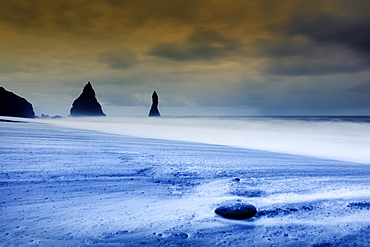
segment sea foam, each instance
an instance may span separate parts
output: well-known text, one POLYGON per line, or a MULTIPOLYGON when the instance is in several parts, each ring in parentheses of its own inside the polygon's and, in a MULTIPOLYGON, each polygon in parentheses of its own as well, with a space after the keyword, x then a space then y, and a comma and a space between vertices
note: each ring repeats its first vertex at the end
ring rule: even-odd
POLYGON ((351 119, 325 118, 285 118, 263 117, 165 117, 159 118, 137 117, 91 117, 87 118, 41 119, 32 120, 67 127, 99 131, 107 133, 159 139, 194 142, 221 145, 283 153, 354 162, 370 164, 370 123, 366 121, 359 121, 355 118, 351 119))

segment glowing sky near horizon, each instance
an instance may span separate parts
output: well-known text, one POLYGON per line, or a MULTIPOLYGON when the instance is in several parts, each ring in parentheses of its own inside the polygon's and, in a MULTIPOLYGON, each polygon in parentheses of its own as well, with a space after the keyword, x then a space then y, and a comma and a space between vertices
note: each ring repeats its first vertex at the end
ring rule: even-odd
POLYGON ((87 81, 91 81, 104 111, 109 115, 123 115, 135 112, 146 114, 150 107, 151 95, 154 90, 158 92, 161 112, 171 114, 182 108, 184 114, 192 115, 197 111, 202 114, 273 115, 365 115, 370 113, 370 34, 369 1, 307 1, 273 0, 263 1, 158 0, 154 1, 82 0, 77 1, 67 0, 16 0, 10 1, 0 0, 0 85, 25 98, 33 104, 36 113, 67 115, 74 99, 78 97, 87 81))

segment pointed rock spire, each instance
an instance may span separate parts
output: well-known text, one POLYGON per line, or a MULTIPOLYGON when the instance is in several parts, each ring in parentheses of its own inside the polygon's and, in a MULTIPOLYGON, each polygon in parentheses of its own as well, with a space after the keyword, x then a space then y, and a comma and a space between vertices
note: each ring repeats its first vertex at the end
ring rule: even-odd
POLYGON ((3 116, 21 117, 30 118, 34 118, 35 114, 33 110, 32 104, 30 103, 25 99, 17 95, 12 92, 8 91, 4 88, 0 86, 0 115, 3 116))
POLYGON ((149 117, 159 117, 161 116, 158 109, 158 96, 155 90, 152 95, 152 105, 149 113, 149 117))
POLYGON ((70 111, 70 116, 106 116, 103 112, 101 106, 98 101, 97 101, 95 92, 90 82, 88 82, 85 86, 80 96, 73 102, 72 107, 70 111))

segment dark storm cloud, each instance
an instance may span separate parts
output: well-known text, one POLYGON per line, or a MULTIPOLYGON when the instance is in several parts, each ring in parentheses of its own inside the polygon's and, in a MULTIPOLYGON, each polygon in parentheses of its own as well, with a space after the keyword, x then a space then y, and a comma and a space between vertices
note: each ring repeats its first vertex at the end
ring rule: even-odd
POLYGON ((2 1, 0 11, 0 21, 19 30, 36 30, 44 35, 57 35, 56 32, 61 32, 76 35, 95 35, 99 31, 99 36, 112 35, 112 33, 128 33, 136 31, 137 28, 145 27, 153 22, 164 23, 166 22, 179 25, 185 24, 190 25, 198 20, 198 6, 205 5, 199 3, 202 1, 190 0, 171 1, 163 0, 153 1, 139 0, 135 1, 125 0, 120 1, 110 0, 65 0, 61 1, 57 0, 35 0, 31 1, 21 0, 14 0, 10 1, 2 1))
POLYGON ((322 13, 317 15, 308 17, 299 17, 295 18, 288 24, 287 29, 288 34, 295 35, 302 35, 320 44, 336 44, 346 46, 361 54, 368 56, 370 52, 370 16, 355 16, 347 17, 335 16, 322 13))
POLYGON ((369 30, 370 22, 370 18, 361 16, 349 18, 320 13, 315 15, 305 15, 293 18, 288 22, 284 23, 280 23, 271 29, 275 35, 276 39, 260 40, 254 44, 258 50, 257 54, 269 58, 265 65, 265 71, 272 74, 290 76, 303 76, 307 75, 312 76, 334 74, 353 73, 370 69, 370 34, 369 30))
POLYGON ((147 54, 153 56, 155 56, 177 61, 188 61, 203 60, 224 59, 237 54, 241 49, 241 45, 238 41, 224 36, 218 33, 214 30, 196 30, 190 37, 183 42, 163 43, 158 44, 153 47, 147 54))
POLYGON ((91 31, 89 28, 93 27, 96 20, 101 17, 102 13, 93 2, 87 2, 83 0, 79 1, 55 1, 37 0, 31 1, 15 0, 13 1, 2 1, 0 11, 0 21, 8 24, 15 28, 23 31, 28 30, 35 30, 44 35, 46 31, 50 34, 58 35, 55 32, 70 32, 76 34, 76 31, 82 32, 91 31))
POLYGON ((131 51, 127 50, 118 50, 114 51, 108 51, 103 53, 99 55, 98 60, 103 63, 107 64, 111 69, 125 69, 129 68, 133 66, 137 63, 137 58, 136 54, 131 51))
POLYGON ((2 1, 2 6, 0 9, 0 20, 2 21, 11 23, 16 24, 16 23, 25 24, 29 21, 34 19, 41 15, 38 7, 38 1, 33 2, 27 1, 2 1))
POLYGON ((261 39, 257 40, 253 43, 253 47, 257 50, 255 55, 271 58, 277 58, 299 56, 312 56, 312 52, 316 48, 314 44, 306 39, 291 37, 292 36, 282 35, 280 32, 274 39, 268 38, 270 39, 261 39))

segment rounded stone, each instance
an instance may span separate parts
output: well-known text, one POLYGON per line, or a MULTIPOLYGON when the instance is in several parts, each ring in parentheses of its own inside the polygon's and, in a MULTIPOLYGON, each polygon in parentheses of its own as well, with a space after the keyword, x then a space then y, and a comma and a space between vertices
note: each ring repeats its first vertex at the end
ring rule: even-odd
POLYGON ((241 220, 251 218, 255 216, 257 212, 257 210, 254 206, 250 204, 240 203, 234 203, 234 204, 223 206, 221 206, 215 209, 215 213, 223 217, 230 219, 234 219, 241 220))

